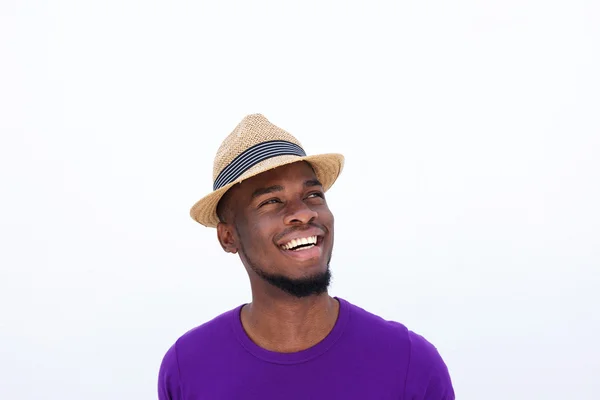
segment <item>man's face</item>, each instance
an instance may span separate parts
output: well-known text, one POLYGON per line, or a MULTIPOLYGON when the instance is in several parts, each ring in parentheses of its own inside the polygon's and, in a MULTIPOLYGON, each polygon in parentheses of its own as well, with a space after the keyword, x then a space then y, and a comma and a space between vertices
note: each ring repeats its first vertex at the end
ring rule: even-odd
POLYGON ((298 162, 271 170, 249 179, 233 188, 226 199, 229 217, 225 224, 219 228, 219 237, 224 248, 229 251, 239 251, 243 264, 264 281, 298 297, 325 292, 330 280, 329 263, 332 253, 334 233, 334 218, 326 203, 322 186, 318 181, 311 167, 306 162, 298 162), (223 232, 230 231, 229 239, 223 232))

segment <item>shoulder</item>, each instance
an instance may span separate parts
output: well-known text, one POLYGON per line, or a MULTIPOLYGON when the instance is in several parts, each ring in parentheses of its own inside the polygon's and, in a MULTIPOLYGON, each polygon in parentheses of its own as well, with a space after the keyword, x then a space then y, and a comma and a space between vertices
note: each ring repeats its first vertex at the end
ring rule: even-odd
POLYGON ((207 346, 221 341, 229 335, 233 335, 233 321, 234 313, 239 312, 239 306, 234 309, 227 311, 208 321, 186 332, 177 339, 175 345, 178 349, 182 349, 186 352, 200 351, 207 346))
POLYGON ((404 388, 406 398, 422 400, 454 400, 454 394, 451 381, 447 367, 439 352, 435 346, 421 335, 411 330, 400 322, 388 320, 345 301, 351 310, 351 319, 354 335, 360 335, 361 341, 364 345, 385 351, 386 357, 393 357, 396 363, 402 367, 397 371, 405 381, 404 388))
POLYGON ((408 331, 411 349, 408 372, 406 380, 405 391, 409 398, 439 400, 453 400, 455 397, 452 383, 447 366, 437 348, 430 342, 422 336, 414 332, 408 331))
POLYGON ((210 358, 211 353, 218 350, 219 345, 222 345, 229 335, 233 336, 232 317, 238 308, 228 311, 216 317, 209 321, 191 329, 183 334, 169 347, 164 356, 160 365, 158 384, 159 399, 180 399, 182 371, 185 375, 185 371, 192 364, 200 362, 205 359, 210 358))
POLYGON ((158 382, 158 396, 159 400, 164 400, 171 399, 173 400, 181 398, 181 390, 179 368, 177 354, 176 344, 173 344, 168 350, 162 360, 159 371, 158 382))
POLYGON ((411 353, 410 364, 412 370, 427 372, 434 375, 443 375, 447 374, 447 367, 438 350, 434 345, 422 336, 412 331, 409 331, 409 337, 411 345, 411 353))
POLYGON ((348 306, 350 313, 350 322, 352 325, 352 332, 378 342, 387 342, 387 345, 394 343, 403 347, 410 346, 409 330, 402 323, 395 321, 387 320, 382 317, 351 303, 346 300, 340 299, 347 308, 348 306))

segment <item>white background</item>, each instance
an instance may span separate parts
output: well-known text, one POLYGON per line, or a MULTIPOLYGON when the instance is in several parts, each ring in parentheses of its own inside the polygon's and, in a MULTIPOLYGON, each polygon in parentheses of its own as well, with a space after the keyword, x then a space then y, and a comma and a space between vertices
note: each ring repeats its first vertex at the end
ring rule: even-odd
POLYGON ((155 399, 158 368, 165 351, 183 332, 249 299, 248 279, 238 258, 221 252, 215 232, 196 223, 187 214, 192 204, 211 189, 212 159, 221 141, 246 114, 259 112, 300 139, 308 153, 343 152, 347 158, 345 170, 327 197, 336 219, 332 293, 386 318, 399 321, 433 341, 448 364, 458 399, 599 399, 600 387, 600 67, 600 7, 598 1, 319 1, 28 1, 0 0, 0 352, 0 399, 155 399))

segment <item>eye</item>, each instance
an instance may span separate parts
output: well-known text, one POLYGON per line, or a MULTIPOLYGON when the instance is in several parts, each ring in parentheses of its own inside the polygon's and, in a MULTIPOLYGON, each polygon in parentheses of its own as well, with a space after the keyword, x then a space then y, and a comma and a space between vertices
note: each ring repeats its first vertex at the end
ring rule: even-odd
POLYGON ((313 192, 308 195, 307 198, 324 198, 324 194, 321 192, 313 192))
POLYGON ((259 208, 265 205, 272 204, 280 203, 281 201, 277 198, 272 198, 262 202, 259 206, 259 208))

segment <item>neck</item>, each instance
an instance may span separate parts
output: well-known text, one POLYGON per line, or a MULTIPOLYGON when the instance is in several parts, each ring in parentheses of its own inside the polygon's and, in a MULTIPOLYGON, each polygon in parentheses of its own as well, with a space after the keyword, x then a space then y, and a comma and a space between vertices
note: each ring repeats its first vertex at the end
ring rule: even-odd
POLYGON ((241 314, 242 325, 250 338, 259 346, 271 351, 286 353, 304 350, 315 345, 325 338, 332 330, 338 317, 339 307, 339 302, 326 294, 310 296, 304 298, 298 298, 288 295, 274 297, 266 295, 253 294, 253 299, 251 303, 243 307, 241 314))

